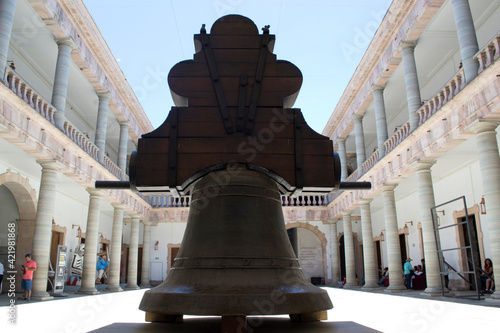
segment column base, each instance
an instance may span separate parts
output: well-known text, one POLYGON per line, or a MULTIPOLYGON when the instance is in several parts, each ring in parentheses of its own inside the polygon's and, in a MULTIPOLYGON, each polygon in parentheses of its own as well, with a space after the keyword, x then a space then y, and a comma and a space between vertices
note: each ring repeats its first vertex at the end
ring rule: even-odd
MULTIPOLYGON (((421 294, 421 295, 433 297, 437 297, 442 296, 442 290, 439 288, 426 288, 421 294)), ((445 289, 444 293, 450 296, 454 294, 449 292, 451 291, 445 289)))
POLYGON ((322 311, 320 311, 307 313, 299 314, 290 314, 290 319, 294 322, 311 322, 315 321, 328 320, 328 314, 326 310, 322 311))
POLYGON ((137 285, 129 285, 127 284, 124 288, 124 290, 137 290, 141 288, 137 285))
POLYGON ((30 298, 31 300, 38 301, 43 301, 52 300, 54 297, 49 294, 50 293, 44 292, 34 292, 32 291, 30 298))
POLYGON ((395 286, 391 288, 391 286, 388 286, 384 291, 388 293, 398 293, 405 292, 409 292, 412 290, 405 288, 407 287, 401 286, 395 286))
POLYGON ((120 292, 124 290, 119 286, 111 286, 107 285, 109 286, 104 290, 111 292, 120 292))
POLYGON ((360 289, 365 290, 369 290, 380 289, 381 287, 377 284, 371 284, 369 285, 365 283, 365 285, 360 289))
POLYGON ((344 288, 353 289, 360 286, 356 285, 358 284, 352 283, 346 283, 344 286, 344 288))
POLYGON ((495 293, 491 294, 491 297, 489 298, 484 297, 486 301, 491 302, 494 304, 500 304, 500 292, 494 292, 495 293))
POLYGON ((143 288, 151 288, 151 287, 150 283, 146 283, 148 284, 140 284, 140 286, 138 287, 143 288))
POLYGON ((145 315, 145 321, 148 322, 157 322, 178 323, 182 323, 183 321, 183 315, 172 315, 160 313, 154 313, 146 312, 145 315))
POLYGON ((100 293, 95 287, 82 287, 75 293, 79 294, 83 294, 96 295, 100 293))

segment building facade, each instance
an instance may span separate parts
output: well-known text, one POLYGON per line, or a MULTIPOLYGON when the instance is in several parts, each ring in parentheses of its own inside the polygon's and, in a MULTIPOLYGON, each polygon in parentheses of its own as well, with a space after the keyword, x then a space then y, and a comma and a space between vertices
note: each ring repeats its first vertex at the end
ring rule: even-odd
MULTIPOLYGON (((409 256, 415 266, 425 257, 428 295, 438 293, 441 287, 431 208, 457 198, 466 198, 435 209, 434 218, 442 226, 450 226, 469 218, 476 234, 471 240, 463 227, 453 226, 440 232, 440 246, 444 249, 473 245, 482 262, 489 257, 495 263, 500 261, 500 165, 496 128, 499 123, 500 89, 498 74, 500 1, 434 0, 403 1, 394 0, 322 133, 331 138, 342 162, 342 179, 349 181, 371 181, 371 191, 343 191, 324 196, 282 197, 287 228, 306 276, 334 283, 345 276, 348 287, 365 278, 365 288, 376 287, 379 268, 388 266, 393 277, 400 274, 402 261, 409 256)), ((56 262, 57 244, 68 248, 67 271, 71 271, 73 253, 85 243, 80 292, 95 294, 95 264, 97 253, 108 252, 110 256, 109 290, 120 291, 120 282, 132 289, 165 279, 181 243, 189 208, 189 197, 142 196, 125 190, 95 190, 95 180, 127 180, 127 158, 136 147, 138 138, 154 129, 82 1, 2 0, 0 4, 0 68, 5 69, 0 90, 0 226, 5 231, 10 223, 16 224, 16 265, 22 265, 25 253, 31 252, 39 267, 34 277, 33 298, 48 299, 47 282, 51 263, 56 262)), ((465 249, 445 253, 446 262, 458 270, 468 271, 468 255, 465 249)), ((3 230, 0 234, 0 261, 7 263, 9 236, 3 230)), ((467 289, 468 285, 456 275, 450 274, 450 288, 467 289)), ((400 291, 404 288, 402 279, 394 278, 388 290, 400 291)))

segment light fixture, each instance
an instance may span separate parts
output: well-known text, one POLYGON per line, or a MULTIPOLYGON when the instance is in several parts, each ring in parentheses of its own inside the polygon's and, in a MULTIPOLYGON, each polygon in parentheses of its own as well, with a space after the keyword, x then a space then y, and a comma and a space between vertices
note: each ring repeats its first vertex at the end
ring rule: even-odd
POLYGON ((407 224, 411 224, 409 225, 413 226, 413 221, 408 221, 410 222, 405 222, 405 224, 403 228, 404 232, 405 235, 409 235, 409 229, 407 225, 407 224))
POLYGON ((157 251, 158 249, 159 241, 156 241, 155 245, 154 246, 154 250, 157 251))
POLYGON ((481 200, 479 204, 480 206, 480 213, 482 214, 486 214, 486 210, 485 203, 484 195, 483 195, 481 200))
POLYGON ((436 210, 436 216, 437 226, 440 226, 440 218, 438 213, 442 213, 444 217, 445 215, 445 211, 444 209, 440 211, 436 210))
POLYGON ((385 229, 381 231, 380 236, 380 240, 383 241, 385 240, 384 233, 385 229))

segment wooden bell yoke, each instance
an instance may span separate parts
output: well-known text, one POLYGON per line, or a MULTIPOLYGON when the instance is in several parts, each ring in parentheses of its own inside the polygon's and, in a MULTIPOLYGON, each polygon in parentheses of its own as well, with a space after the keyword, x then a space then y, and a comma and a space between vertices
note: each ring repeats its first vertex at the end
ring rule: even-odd
POLYGON ((137 151, 132 153, 129 166, 130 182, 96 182, 96 188, 131 188, 140 192, 169 192, 174 196, 187 194, 193 183, 210 172, 225 169, 229 163, 245 164, 248 169, 263 172, 276 182, 282 194, 295 195, 302 193, 327 193, 340 188, 369 189, 371 183, 340 183, 340 159, 333 151, 333 145, 330 139, 317 133, 308 126, 300 109, 292 108, 302 84, 302 75, 300 70, 290 62, 276 59, 276 55, 272 53, 276 36, 269 34, 269 26, 264 27, 262 35, 250 19, 237 15, 229 15, 221 18, 214 23, 208 35, 203 24, 200 33, 194 36, 196 52, 193 60, 182 61, 173 67, 168 76, 168 81, 175 105, 171 110, 165 122, 157 129, 144 135, 139 139, 137 151))

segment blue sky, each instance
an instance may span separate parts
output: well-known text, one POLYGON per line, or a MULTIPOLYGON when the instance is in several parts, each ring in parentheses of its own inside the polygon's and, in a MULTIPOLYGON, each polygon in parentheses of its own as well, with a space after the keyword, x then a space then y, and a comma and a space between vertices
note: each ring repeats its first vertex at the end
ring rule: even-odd
POLYGON ((193 57, 194 50, 193 35, 199 33, 202 24, 206 24, 208 33, 213 23, 222 16, 229 14, 240 14, 252 19, 259 28, 270 24, 270 33, 277 36, 274 51, 278 58, 292 62, 303 72, 303 84, 294 107, 301 108, 307 122, 316 131, 321 133, 387 10, 391 0, 193 0, 83 0, 154 127, 161 126, 173 104, 166 79, 169 71, 176 63, 193 57))

